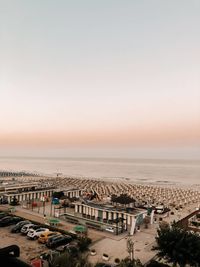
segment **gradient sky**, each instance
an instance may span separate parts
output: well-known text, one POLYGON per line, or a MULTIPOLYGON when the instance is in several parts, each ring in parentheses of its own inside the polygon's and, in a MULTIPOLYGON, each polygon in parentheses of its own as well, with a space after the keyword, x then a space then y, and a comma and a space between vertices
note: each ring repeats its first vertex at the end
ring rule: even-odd
POLYGON ((57 1, 49 0, 0 0, 0 120, 1 124, 0 135, 0 156, 34 155, 67 156, 92 156, 169 157, 200 158, 200 0, 173 0, 169 1, 151 0, 102 0, 98 1, 90 0, 61 0, 57 1))

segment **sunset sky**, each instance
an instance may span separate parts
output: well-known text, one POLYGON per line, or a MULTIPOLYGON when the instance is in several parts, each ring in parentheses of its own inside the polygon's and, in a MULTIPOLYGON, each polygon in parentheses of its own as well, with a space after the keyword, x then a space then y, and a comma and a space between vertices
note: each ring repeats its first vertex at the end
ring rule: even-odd
POLYGON ((98 1, 90 0, 61 0, 57 1, 51 0, 0 0, 0 7, 0 152, 0 156, 98 156, 136 157, 200 158, 200 14, 200 0, 175 0, 171 1, 149 0, 102 0, 98 1))

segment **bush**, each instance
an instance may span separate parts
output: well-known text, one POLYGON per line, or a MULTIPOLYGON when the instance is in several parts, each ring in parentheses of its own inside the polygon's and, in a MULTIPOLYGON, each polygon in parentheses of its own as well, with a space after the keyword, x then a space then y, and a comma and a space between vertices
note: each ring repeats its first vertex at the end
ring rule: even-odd
POLYGON ((58 198, 59 199, 64 196, 64 192, 62 191, 56 192, 58 191, 54 192, 53 193, 52 197, 54 198, 58 198))
POLYGON ((88 250, 88 248, 92 241, 90 238, 86 237, 81 237, 78 239, 79 247, 80 251, 83 252, 88 250))
POLYGON ((147 264, 146 267, 169 267, 169 265, 162 263, 156 262, 158 261, 151 260, 150 263, 147 264))

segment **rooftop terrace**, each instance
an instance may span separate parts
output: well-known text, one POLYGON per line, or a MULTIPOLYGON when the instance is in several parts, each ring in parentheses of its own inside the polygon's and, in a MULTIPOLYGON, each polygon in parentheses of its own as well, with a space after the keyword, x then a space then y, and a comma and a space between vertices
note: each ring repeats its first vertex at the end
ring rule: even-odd
POLYGON ((138 208, 134 208, 118 206, 108 205, 110 204, 96 203, 87 201, 87 202, 83 203, 86 205, 94 208, 101 209, 107 211, 120 212, 127 213, 135 215, 142 212, 146 212, 143 210, 138 208))

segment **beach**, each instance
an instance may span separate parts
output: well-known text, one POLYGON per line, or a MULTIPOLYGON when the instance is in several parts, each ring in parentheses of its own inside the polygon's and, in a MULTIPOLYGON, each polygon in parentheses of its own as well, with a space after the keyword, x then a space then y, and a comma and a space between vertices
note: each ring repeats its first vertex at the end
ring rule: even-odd
POLYGON ((184 184, 188 185, 193 184, 200 184, 200 161, 196 160, 176 160, 142 159, 105 158, 38 158, 32 158, 14 157, 12 158, 0 157, 0 171, 24 171, 45 176, 51 176, 56 177, 57 173, 61 173, 63 177, 86 178, 93 178, 105 180, 124 181, 132 181, 135 183, 143 183, 163 184, 180 185, 184 184))
MULTIPOLYGON (((149 225, 147 229, 144 225, 131 237, 134 243, 134 252, 135 257, 140 259, 143 264, 155 256, 155 251, 152 251, 152 248, 155 244, 155 238, 160 219, 169 223, 177 221, 189 214, 199 207, 200 199, 199 188, 197 187, 175 184, 167 184, 137 183, 133 181, 121 179, 115 179, 111 178, 106 180, 100 179, 96 179, 65 177, 60 174, 60 176, 23 176, 15 177, 14 180, 18 182, 29 183, 33 182, 54 187, 59 191, 65 188, 78 188, 83 190, 83 192, 96 192, 98 195, 98 199, 97 203, 106 203, 109 201, 109 197, 114 194, 118 195, 122 194, 126 194, 133 198, 141 205, 155 206, 162 205, 170 209, 170 212, 163 214, 155 214, 153 223, 149 225)), ((88 229, 88 235, 93 241, 90 249, 95 249, 98 255, 92 256, 89 253, 89 260, 94 263, 101 260, 101 255, 106 251, 109 255, 111 264, 117 258, 123 259, 128 256, 126 248, 127 236, 127 232, 117 236, 107 232, 102 232, 92 229, 88 229)), ((3 246, 15 243, 19 244, 23 252, 22 255, 22 259, 28 261, 36 255, 43 251, 43 247, 39 247, 33 243, 28 248, 24 248, 23 242, 25 242, 20 238, 18 243, 17 237, 10 236, 9 230, 0 228, 0 232, 2 237, 0 245, 3 246), (32 252, 31 257, 27 252, 31 250, 32 252)), ((24 207, 23 202, 21 205, 16 207, 15 214, 22 217, 40 222, 43 222, 43 209, 39 209, 31 210, 24 207)), ((75 225, 61 220, 60 228, 70 231, 75 225)), ((45 212, 50 217, 50 204, 46 203, 45 212)), ((4 182, 9 181, 11 177, 3 177, 4 182)))

